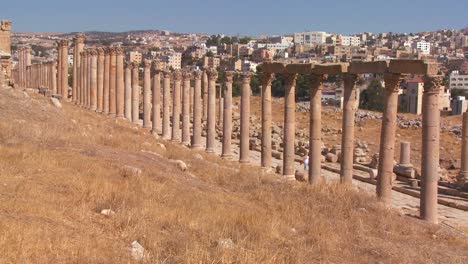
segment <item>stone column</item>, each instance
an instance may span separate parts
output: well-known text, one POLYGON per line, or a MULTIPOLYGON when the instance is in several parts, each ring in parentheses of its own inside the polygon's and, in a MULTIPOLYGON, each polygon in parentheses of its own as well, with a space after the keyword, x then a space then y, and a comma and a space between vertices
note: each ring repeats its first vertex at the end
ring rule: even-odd
POLYGON ((218 104, 218 125, 221 127, 223 124, 223 113, 224 105, 223 90, 221 85, 219 85, 219 89, 218 104))
POLYGON ((126 65, 125 72, 125 96, 124 94, 125 100, 125 105, 124 114, 126 119, 130 121, 132 121, 132 65, 133 64, 129 63, 126 65))
POLYGON ((180 112, 181 106, 180 108, 181 88, 181 81, 182 75, 180 70, 177 70, 173 72, 173 95, 172 122, 172 135, 171 140, 175 142, 180 142, 180 112))
POLYGON ((468 112, 464 112, 463 115, 462 127, 461 158, 461 167, 459 175, 457 176, 457 180, 460 186, 464 187, 467 182, 468 184, 468 112))
POLYGON ((295 159, 294 145, 295 139, 295 85, 297 74, 295 73, 290 73, 286 75, 285 86, 285 99, 284 122, 284 139, 283 143, 284 147, 283 174, 287 179, 295 179, 295 167, 294 163, 295 159))
POLYGON ((97 51, 98 55, 97 60, 97 108, 96 112, 101 113, 103 110, 103 102, 104 72, 104 49, 102 48, 98 48, 97 51))
POLYGON ((124 61, 123 52, 124 52, 123 48, 117 46, 116 51, 116 114, 117 118, 124 118, 124 65, 124 61))
POLYGON ((340 182, 347 184, 351 184, 353 176, 353 166, 354 144, 354 125, 356 106, 355 100, 356 94, 356 89, 355 85, 357 80, 357 74, 346 74, 343 76, 344 82, 343 110, 342 127, 342 142, 341 163, 340 182))
MULTIPOLYGON (((63 75, 62 72, 63 69, 61 65, 62 65, 62 54, 63 50, 62 47, 62 43, 59 39, 59 41, 57 41, 57 94, 61 95, 63 94, 62 89, 62 80, 61 80, 63 75)), ((36 65, 34 68, 34 75, 36 75, 36 65)))
POLYGON ((151 128, 151 61, 149 60, 145 60, 144 63, 144 67, 143 88, 143 127, 146 128, 151 128))
POLYGON ((53 94, 55 94, 57 89, 57 85, 56 80, 57 82, 56 75, 57 75, 56 66, 57 66, 55 61, 52 61, 51 64, 50 78, 51 80, 51 89, 53 94))
POLYGON ((84 95, 85 83, 85 79, 84 75, 85 71, 85 65, 84 67, 85 61, 85 52, 83 51, 81 52, 80 53, 80 62, 79 71, 80 69, 79 80, 80 84, 79 85, 80 90, 79 95, 79 105, 82 107, 84 104, 84 100, 85 96, 84 95))
POLYGON ((250 96, 251 90, 250 83, 252 74, 249 72, 243 72, 241 75, 242 84, 240 110, 240 140, 239 163, 249 163, 249 156, 250 134, 250 96))
POLYGON ((89 109, 91 108, 91 96, 92 98, 91 89, 91 80, 92 60, 91 49, 88 49, 87 52, 87 101, 86 108, 89 109))
POLYGON ((223 133, 222 158, 231 158, 232 156, 231 144, 232 134, 232 87, 234 72, 232 71, 226 71, 225 74, 224 97, 223 126, 223 133))
POLYGON ((2 88, 4 88, 5 78, 4 69, 2 68, 4 68, 0 63, 0 88, 4 89, 2 88))
POLYGON ((86 48, 83 53, 83 62, 82 60, 83 68, 83 107, 86 108, 88 103, 88 51, 86 48))
POLYGON ((379 156, 379 161, 377 181, 377 195, 385 204, 390 205, 391 201, 392 185, 392 180, 394 164, 394 155, 395 137, 397 122, 398 100, 398 92, 400 84, 400 74, 394 74, 388 73, 384 75, 385 89, 384 107, 383 111, 381 132, 379 156))
POLYGON ((261 161, 261 167, 268 167, 272 166, 272 133, 271 129, 272 123, 272 106, 271 85, 274 75, 270 73, 264 72, 262 75, 262 124, 261 161))
POLYGON ((202 127, 202 107, 201 88, 201 84, 203 72, 201 71, 195 71, 194 74, 194 81, 195 79, 193 97, 194 95, 193 104, 193 131, 192 142, 191 147, 195 149, 202 149, 202 139, 201 135, 202 127))
POLYGON ((204 69, 203 72, 202 80, 203 88, 203 113, 202 120, 205 121, 207 120, 208 106, 208 87, 209 85, 207 71, 210 69, 204 69))
POLYGON ((317 184, 322 181, 321 168, 321 149, 322 145, 321 132, 321 114, 322 106, 321 102, 322 96, 322 84, 324 76, 320 75, 312 74, 310 77, 310 111, 309 134, 309 169, 308 173, 309 177, 309 184, 317 184))
POLYGON ((163 74, 164 79, 163 80, 163 118, 162 135, 163 139, 169 139, 170 137, 170 105, 171 93, 170 89, 171 89, 170 83, 171 79, 171 72, 169 71, 164 71, 163 74))
POLYGON ((84 35, 82 34, 78 34, 72 39, 74 40, 73 67, 73 79, 72 96, 72 100, 76 105, 78 101, 79 87, 79 74, 80 58, 79 54, 83 51, 84 45, 84 35))
POLYGON ((189 72, 183 72, 183 81, 182 102, 182 144, 187 145, 187 147, 190 143, 190 87, 191 73, 189 72))
POLYGON ((138 63, 134 62, 132 62, 132 122, 135 124, 139 124, 139 97, 140 93, 139 80, 139 67, 138 63))
POLYGON ((90 77, 90 110, 92 111, 96 111, 97 109, 97 51, 93 49, 93 50, 90 51, 91 58, 90 77))
POLYGON ((109 115, 112 117, 116 117, 116 86, 116 77, 117 65, 116 52, 116 48, 112 46, 109 50, 110 56, 110 65, 109 86, 109 115))
POLYGON ((108 113, 109 115, 110 92, 110 49, 105 47, 104 51, 105 55, 104 60, 104 76, 103 97, 103 113, 107 115, 108 113))
POLYGON ((442 77, 438 76, 424 76, 424 89, 422 103, 422 127, 423 135, 422 141, 421 178, 421 193, 420 206, 421 218, 429 222, 434 223, 438 223, 438 215, 437 210, 438 196, 439 160, 440 121, 439 96, 440 86, 442 82, 442 77))
POLYGON ((61 56, 62 64, 61 62, 62 71, 62 75, 61 79, 62 83, 61 88, 62 86, 62 95, 64 99, 68 99, 68 49, 69 41, 67 40, 62 40, 62 52, 61 56))
POLYGON ((215 69, 210 69, 206 72, 208 79, 208 98, 207 121, 207 142, 205 151, 209 153, 214 153, 215 148, 216 126, 216 81, 218 74, 215 69))
POLYGON ((156 59, 154 62, 155 73, 153 77, 152 103, 152 129, 151 131, 153 135, 157 136, 161 131, 161 77, 160 72, 159 63, 156 59))

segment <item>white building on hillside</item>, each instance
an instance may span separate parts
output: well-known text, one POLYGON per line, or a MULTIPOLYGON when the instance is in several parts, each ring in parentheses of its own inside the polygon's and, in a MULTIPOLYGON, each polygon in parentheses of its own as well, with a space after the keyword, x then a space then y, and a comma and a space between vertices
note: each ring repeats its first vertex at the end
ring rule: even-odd
POLYGON ((309 32, 302 32, 294 33, 294 44, 298 44, 306 46, 320 45, 326 43, 326 38, 330 35, 325 32, 317 31, 313 31, 309 32))
POLYGON ((359 37, 351 36, 341 36, 341 45, 346 46, 359 46, 361 41, 359 37))

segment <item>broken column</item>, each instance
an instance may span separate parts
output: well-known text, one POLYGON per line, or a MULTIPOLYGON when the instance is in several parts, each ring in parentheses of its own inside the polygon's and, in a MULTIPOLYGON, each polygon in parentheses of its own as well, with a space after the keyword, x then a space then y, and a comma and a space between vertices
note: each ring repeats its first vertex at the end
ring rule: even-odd
POLYGON ((421 218, 429 222, 434 223, 438 223, 437 215, 437 211, 439 168, 439 153, 440 121, 439 96, 440 86, 442 82, 442 77, 438 76, 426 76, 424 78, 424 87, 422 103, 422 127, 423 135, 422 141, 421 178, 421 197, 420 202, 421 218))
POLYGON ((180 70, 177 70, 173 72, 173 91, 172 98, 173 96, 172 118, 172 135, 171 140, 175 142, 180 142, 180 113, 181 107, 180 103, 181 95, 181 81, 182 75, 180 70))
POLYGON ((182 144, 187 145, 187 147, 190 143, 190 89, 191 73, 189 72, 183 72, 183 79, 182 100, 182 144))
POLYGON ((109 114, 109 104, 110 74, 110 52, 109 48, 105 48, 104 51, 105 55, 104 60, 104 76, 103 97, 103 114, 109 114))
POLYGON ((163 118, 162 135, 163 139, 168 139, 171 137, 170 133, 170 111, 171 87, 170 83, 171 81, 171 77, 172 73, 167 70, 163 72, 163 118))
POLYGON ((125 91, 124 95, 125 99, 125 105, 124 114, 126 119, 130 121, 132 121, 132 64, 128 62, 125 68, 125 91))
POLYGON ((132 62, 132 122, 135 124, 139 124, 139 97, 140 93, 139 80, 139 66, 137 62, 132 62))
POLYGON ((284 123, 284 138, 283 142, 284 146, 283 174, 284 177, 291 180, 295 179, 295 154, 294 150, 295 136, 295 89, 297 74, 295 73, 288 73, 285 77, 285 88, 284 123))
POLYGON ((232 71, 226 71, 224 77, 225 75, 224 95, 223 128, 223 133, 222 158, 231 158, 232 156, 231 146, 232 132, 232 87, 234 72, 232 71))
POLYGON ((394 172, 398 175, 399 175, 410 178, 415 178, 415 173, 413 165, 410 161, 410 142, 404 141, 403 140, 400 144, 400 160, 399 164, 395 165, 393 169, 393 173, 394 172))
POLYGON ((322 159, 321 150, 322 146, 321 133, 321 115, 322 107, 321 103, 322 97, 322 84, 324 76, 321 74, 311 74, 310 79, 310 112, 309 135, 309 169, 308 173, 309 177, 309 184, 316 184, 320 183, 322 179, 321 170, 321 157, 322 159))
POLYGON ((272 165, 272 118, 272 104, 271 86, 274 74, 266 72, 262 73, 262 126, 261 159, 261 167, 271 167, 272 165))
POLYGON ((342 127, 342 142, 341 146, 342 150, 341 154, 340 175, 340 179, 341 183, 350 184, 352 183, 353 175, 353 166, 354 144, 354 125, 356 106, 355 99, 357 75, 355 74, 344 74, 343 78, 344 80, 343 110, 342 127))
POLYGON ((400 74, 388 73, 384 75, 385 84, 384 93, 384 107, 383 111, 381 132, 379 156, 379 162, 377 180, 377 195, 383 203, 390 204, 391 202, 392 182, 394 163, 394 149, 397 118, 398 104, 398 93, 400 85, 400 74))
POLYGON ((116 108, 115 106, 116 112, 116 117, 119 118, 124 118, 124 84, 124 52, 123 48, 117 46, 116 51, 116 108))
POLYGON ((112 117, 116 117, 116 75, 117 67, 116 48, 112 46, 109 50, 110 56, 110 65, 109 72, 110 70, 109 79, 109 115, 112 117))
POLYGON ((193 104, 193 129, 192 142, 191 147, 195 149, 202 149, 202 144, 201 140, 202 140, 201 134, 202 126, 202 112, 201 83, 203 72, 198 70, 194 72, 194 81, 195 79, 193 97, 194 95, 193 104))
POLYGON ((206 147, 205 151, 209 153, 214 153, 215 149, 216 125, 216 81, 218 74, 216 70, 210 67, 206 72, 208 79, 208 96, 207 119, 207 140, 206 147))
POLYGON ((149 60, 144 60, 144 65, 143 86, 143 127, 146 128, 151 128, 151 61, 149 60))
POLYGON ((249 72, 245 72, 241 74, 242 87, 241 88, 240 120, 240 140, 239 163, 249 163, 249 155, 250 133, 250 95, 251 91, 250 84, 252 74, 249 72))

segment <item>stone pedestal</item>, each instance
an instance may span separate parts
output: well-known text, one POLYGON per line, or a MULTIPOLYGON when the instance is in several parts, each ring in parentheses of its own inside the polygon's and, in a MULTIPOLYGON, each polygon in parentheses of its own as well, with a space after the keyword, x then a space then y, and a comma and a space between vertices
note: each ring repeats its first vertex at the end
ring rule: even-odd
POLYGON ((439 152, 440 130, 439 92, 442 81, 442 77, 438 76, 424 76, 424 88, 422 106, 422 126, 423 136, 422 141, 421 178, 421 198, 420 202, 421 218, 429 222, 434 223, 438 223, 437 212, 437 202, 439 171, 439 152))
POLYGON ((250 96, 251 90, 250 83, 252 74, 249 72, 245 72, 241 74, 242 86, 241 94, 240 115, 240 140, 239 163, 249 163, 249 157, 250 125, 250 96))
POLYGON ((317 184, 322 181, 321 170, 321 150, 322 146, 321 133, 321 112, 322 108, 321 104, 322 92, 322 87, 323 75, 312 74, 310 80, 310 113, 309 136, 309 173, 308 171, 309 179, 309 183, 313 184, 317 184))
POLYGON ((202 126, 201 128, 202 120, 202 109, 201 86, 201 81, 203 73, 200 71, 195 71, 193 75, 195 80, 193 96, 194 96, 193 103, 193 129, 192 142, 191 147, 195 149, 202 149, 202 139, 201 134, 202 126))
POLYGON ((151 61, 149 60, 145 60, 144 63, 143 89, 143 127, 148 129, 151 128, 151 61))
POLYGON ((139 80, 139 67, 138 63, 134 62, 132 62, 132 122, 135 124, 139 124, 139 97, 140 93, 139 80))
POLYGON ((234 73, 235 72, 229 71, 224 73, 226 78, 224 88, 224 107, 223 116, 224 114, 223 121, 223 133, 222 158, 231 158, 232 156, 231 144, 232 134, 232 85, 234 73))
POLYGON ((208 98, 207 121, 207 137, 206 152, 210 153, 214 153, 215 148, 216 126, 216 81, 218 74, 215 69, 208 69, 206 72, 208 79, 208 98))
POLYGON ((415 178, 415 173, 413 165, 410 161, 410 142, 409 142, 404 141, 400 143, 400 163, 393 167, 393 172, 397 174, 398 175, 410 178, 415 178))
POLYGON ((340 179, 341 183, 350 184, 352 183, 353 173, 353 166, 354 144, 354 125, 356 106, 355 100, 356 94, 356 89, 355 85, 357 80, 357 75, 353 74, 345 74, 344 78, 343 115, 342 124, 342 145, 341 161, 340 168, 341 166, 340 179))
POLYGON ((285 93, 284 126, 284 149, 283 172, 283 176, 288 179, 295 180, 295 164, 294 166, 295 158, 294 148, 295 138, 295 89, 297 74, 293 73, 290 73, 285 75, 285 93))
POLYGON ((188 72, 184 72, 183 75, 183 79, 182 100, 182 144, 187 145, 191 144, 190 143, 190 86, 191 74, 188 72))
POLYGON ((398 93, 400 85, 400 74, 385 74, 384 78, 385 82, 385 90, 384 107, 382 121, 380 144, 378 173, 377 180, 377 196, 386 204, 391 204, 392 182, 394 163, 394 151, 398 103, 398 93))

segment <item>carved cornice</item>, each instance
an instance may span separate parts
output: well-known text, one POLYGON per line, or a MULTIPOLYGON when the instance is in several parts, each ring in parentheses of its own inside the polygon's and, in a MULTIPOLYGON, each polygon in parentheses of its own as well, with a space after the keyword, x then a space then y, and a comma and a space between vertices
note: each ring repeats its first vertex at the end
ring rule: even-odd
POLYGON ((443 76, 435 75, 437 76, 430 76, 426 75, 423 77, 424 85, 424 91, 422 92, 431 94, 434 93, 439 93, 443 82, 443 76))

